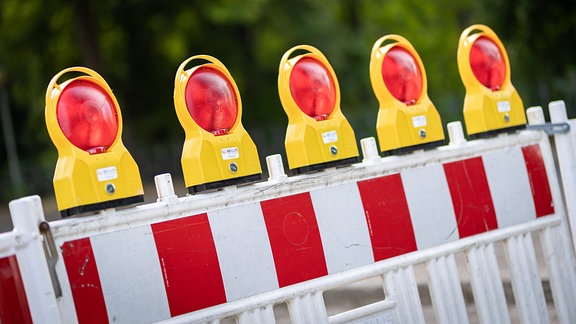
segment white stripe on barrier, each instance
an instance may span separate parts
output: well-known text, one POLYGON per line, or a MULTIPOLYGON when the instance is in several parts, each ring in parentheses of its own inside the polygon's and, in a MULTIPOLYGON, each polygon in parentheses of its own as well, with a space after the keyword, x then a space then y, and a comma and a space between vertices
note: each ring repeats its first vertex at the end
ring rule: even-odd
POLYGON ((418 249, 424 249, 457 240, 459 236, 457 224, 449 189, 444 171, 442 165, 433 165, 425 168, 415 169, 402 172, 401 175, 407 200, 418 249))
POLYGON ((227 300, 230 301, 279 288, 272 253, 260 204, 256 203, 209 212, 208 215, 222 274, 227 300))
POLYGON ((122 323, 141 323, 159 320, 170 317, 170 313, 158 258, 155 244, 150 226, 141 226, 132 229, 113 232, 91 237, 91 243, 98 269, 109 319, 122 323))
POLYGON ((489 153, 483 155, 484 166, 498 222, 498 228, 502 228, 528 221, 537 218, 525 161, 520 147, 513 147, 508 150, 489 153))
POLYGON ((365 216, 357 184, 353 183, 310 192, 319 229, 325 256, 327 269, 329 274, 346 270, 374 262, 373 254, 365 216))

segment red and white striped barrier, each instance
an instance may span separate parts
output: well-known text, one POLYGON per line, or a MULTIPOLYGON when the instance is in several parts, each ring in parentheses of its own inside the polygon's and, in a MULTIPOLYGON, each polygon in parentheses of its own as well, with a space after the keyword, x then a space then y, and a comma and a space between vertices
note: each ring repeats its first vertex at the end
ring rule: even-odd
POLYGON ((477 311, 482 322, 510 322, 494 245, 503 242, 516 304, 523 321, 550 321, 531 236, 539 235, 559 322, 576 322, 576 310, 569 305, 576 297, 576 262, 569 241, 566 204, 557 177, 551 148, 544 132, 531 131, 468 142, 449 125, 451 145, 430 151, 416 152, 405 156, 378 158, 374 144, 363 140, 364 162, 350 166, 286 178, 281 167, 270 159, 270 181, 193 196, 176 197, 169 176, 158 176, 158 202, 122 209, 101 211, 92 215, 45 223, 39 197, 26 197, 9 203, 15 230, 0 235, 0 321, 5 322, 63 323, 144 323, 168 320, 179 323, 216 321, 233 315, 242 323, 274 321, 273 304, 286 303, 293 323, 326 322, 341 323, 362 319, 421 322, 425 321, 412 265, 426 263, 430 294, 438 323, 460 323, 469 321, 454 258, 455 253, 465 253, 477 311), (322 294, 326 289, 381 275, 386 299, 344 313, 328 316, 322 294))
POLYGON ((508 227, 554 213, 554 206, 541 150, 538 143, 508 148, 462 159, 407 169, 400 172, 230 207, 67 241, 62 244, 61 248, 73 300, 79 322, 146 322, 160 320, 369 264, 396 256, 433 247, 484 232, 508 227))

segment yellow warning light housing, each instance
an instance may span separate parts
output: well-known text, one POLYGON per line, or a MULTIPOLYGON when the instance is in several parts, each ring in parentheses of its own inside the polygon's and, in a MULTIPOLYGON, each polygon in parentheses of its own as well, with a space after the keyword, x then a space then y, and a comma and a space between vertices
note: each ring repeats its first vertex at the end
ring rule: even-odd
POLYGON ((325 56, 317 49, 308 45, 299 45, 288 50, 282 57, 279 67, 278 85, 279 95, 282 105, 288 117, 288 125, 285 140, 285 145, 289 167, 296 174, 356 163, 359 156, 354 131, 341 111, 340 104, 340 93, 338 81, 334 71, 325 56), (290 58, 297 50, 304 53, 290 58))
POLYGON ((407 153, 415 150, 436 147, 443 144, 445 138, 440 116, 427 94, 427 79, 424 67, 420 57, 410 42, 400 35, 389 34, 380 38, 374 43, 371 53, 370 68, 370 78, 373 90, 379 103, 379 108, 377 120, 377 134, 380 146, 380 151, 385 155, 407 153))
POLYGON ((138 166, 122 142, 122 117, 118 103, 109 86, 99 74, 92 70, 82 67, 72 67, 63 70, 54 76, 47 87, 46 97, 45 116, 48 133, 58 151, 58 157, 53 182, 58 208, 63 218, 86 212, 144 202, 143 189, 138 166), (70 73, 81 75, 61 83, 57 82, 63 75, 70 73))
POLYGON ((183 149, 181 160, 185 184, 191 194, 232 185, 242 184, 261 180, 261 167, 256 146, 241 123, 242 107, 240 95, 236 83, 225 66, 216 58, 206 55, 198 55, 189 58, 180 65, 175 76, 174 103, 178 118, 185 132, 186 137, 183 149), (200 64, 187 69, 188 64, 193 60, 207 61, 207 63, 200 64))
POLYGON ((477 24, 466 28, 460 36, 457 56, 459 72, 466 91, 463 114, 468 135, 472 138, 484 137, 503 132, 512 132, 516 130, 525 128, 526 120, 523 104, 520 97, 511 82, 510 64, 507 53, 502 43, 495 33, 488 26, 477 24))

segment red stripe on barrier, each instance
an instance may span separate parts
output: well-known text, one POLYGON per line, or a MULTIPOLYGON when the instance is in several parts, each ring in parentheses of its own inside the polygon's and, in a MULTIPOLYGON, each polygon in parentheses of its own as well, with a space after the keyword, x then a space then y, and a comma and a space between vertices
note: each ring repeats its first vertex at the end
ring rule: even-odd
POLYGON ((171 316, 175 316, 226 302, 226 297, 218 258, 207 214, 192 216, 151 225, 157 249, 168 300, 171 316))
POLYGON ((405 196, 405 193, 400 174, 394 174, 388 176, 367 180, 357 182, 364 209, 370 236, 375 261, 378 261, 404 254, 409 252, 416 251, 417 247, 408 206, 405 196))
POLYGON ((529 146, 523 147, 522 150, 527 169, 536 211, 536 216, 539 217, 549 215, 554 213, 554 207, 548 179, 545 166, 539 144, 535 144, 529 146))
POLYGON ((62 255, 70 283, 73 298, 79 323, 108 323, 108 318, 106 306, 96 263, 89 237, 77 240, 66 242, 61 246, 62 255))
POLYGON ((327 275, 327 268, 321 239, 310 195, 309 192, 265 201, 260 202, 262 209, 277 273, 278 282, 281 287, 327 275))
POLYGON ((22 280, 16 256, 12 255, 4 258, 0 258, 0 323, 32 323, 31 315, 30 313, 25 291, 22 280))
POLYGON ((489 186, 482 158, 477 157, 469 159, 443 164, 452 200, 460 237, 462 238, 499 228, 489 186))

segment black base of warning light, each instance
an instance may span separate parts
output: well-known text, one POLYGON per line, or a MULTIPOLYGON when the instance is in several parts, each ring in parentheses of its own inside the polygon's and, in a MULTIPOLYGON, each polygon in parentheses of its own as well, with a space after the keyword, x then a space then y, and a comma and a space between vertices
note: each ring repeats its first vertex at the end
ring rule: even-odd
POLYGON ((444 145, 444 140, 439 140, 441 141, 437 141, 421 144, 405 147, 400 148, 381 152, 383 157, 395 155, 402 155, 407 154, 413 152, 417 150, 427 150, 435 148, 444 145))
POLYGON ((84 213, 111 208, 122 206, 126 206, 144 202, 144 194, 135 196, 113 200, 92 204, 74 207, 60 211, 61 217, 65 218, 73 216, 84 213))
POLYGON ((353 158, 348 158, 340 160, 333 161, 311 165, 301 167, 290 170, 293 175, 303 174, 318 171, 329 168, 334 167, 341 167, 353 164, 358 162, 358 157, 351 157, 353 158))
POLYGON ((228 186, 245 184, 255 182, 262 181, 262 174, 253 174, 255 175, 250 175, 242 177, 235 178, 212 182, 199 185, 195 185, 187 188, 190 195, 191 194, 195 194, 200 192, 218 189, 228 186))
POLYGON ((507 133, 514 133, 520 130, 526 129, 526 124, 505 128, 497 129, 485 132, 477 133, 473 134, 469 134, 469 138, 472 140, 479 139, 483 139, 493 137, 500 134, 507 133))

